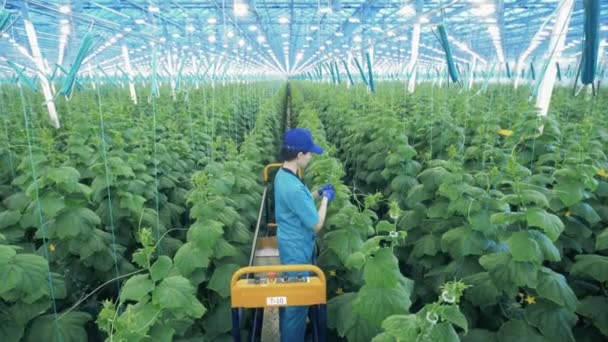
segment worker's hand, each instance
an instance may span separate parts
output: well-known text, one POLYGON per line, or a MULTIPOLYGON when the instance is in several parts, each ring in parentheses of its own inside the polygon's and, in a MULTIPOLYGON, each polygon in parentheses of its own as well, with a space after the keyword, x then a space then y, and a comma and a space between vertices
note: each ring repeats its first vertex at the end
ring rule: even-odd
POLYGON ((328 184, 323 185, 320 189, 317 190, 318 194, 322 197, 324 196, 324 192, 328 190, 333 190, 335 193, 335 187, 334 189, 333 185, 328 183, 328 184))
POLYGON ((332 189, 328 189, 323 191, 323 197, 327 198, 329 203, 330 202, 333 201, 333 200, 335 196, 335 191, 332 186, 332 189))

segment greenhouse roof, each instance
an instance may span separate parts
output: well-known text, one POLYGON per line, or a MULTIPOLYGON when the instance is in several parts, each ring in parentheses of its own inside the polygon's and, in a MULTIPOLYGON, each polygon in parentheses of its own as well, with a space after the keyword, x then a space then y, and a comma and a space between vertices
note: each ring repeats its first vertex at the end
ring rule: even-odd
MULTIPOLYGON (((117 67, 126 70, 124 53, 127 49, 133 69, 146 73, 154 65, 164 65, 176 69, 184 65, 188 68, 218 72, 224 70, 282 74, 297 74, 314 68, 319 62, 347 60, 373 48, 374 67, 384 65, 402 65, 410 59, 412 30, 417 22, 421 24, 420 63, 428 65, 445 65, 444 52, 436 35, 437 24, 445 25, 456 63, 470 63, 475 59, 485 65, 507 62, 513 63, 524 55, 529 57, 526 62, 542 60, 549 49, 555 15, 561 2, 556 0, 432 0, 419 2, 404 0, 215 0, 199 1, 177 0, 156 1, 136 0, 55 1, 39 0, 4 0, 4 6, 11 14, 5 24, 0 42, 0 73, 13 72, 7 65, 7 60, 34 71, 36 54, 31 48, 24 21, 29 17, 36 31, 41 54, 49 71, 60 65, 67 70, 78 57, 83 39, 89 31, 99 37, 85 56, 80 71, 85 73, 100 69, 115 74, 117 67), (158 64, 153 63, 153 56, 158 56, 158 64)), ((569 25, 562 59, 568 64, 576 62, 582 51, 585 13, 583 1, 575 1, 569 25)), ((600 17, 600 53, 607 44, 608 32, 608 14, 600 17)), ((601 12, 608 13, 608 1, 600 0, 601 12)))

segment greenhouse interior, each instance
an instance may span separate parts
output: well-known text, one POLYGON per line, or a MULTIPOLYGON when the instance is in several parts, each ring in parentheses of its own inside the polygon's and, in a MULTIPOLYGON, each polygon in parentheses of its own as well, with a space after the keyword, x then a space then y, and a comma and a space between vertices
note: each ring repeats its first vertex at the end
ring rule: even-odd
POLYGON ((608 0, 0 0, 0 342, 171 341, 528 342, 608 342, 608 0))

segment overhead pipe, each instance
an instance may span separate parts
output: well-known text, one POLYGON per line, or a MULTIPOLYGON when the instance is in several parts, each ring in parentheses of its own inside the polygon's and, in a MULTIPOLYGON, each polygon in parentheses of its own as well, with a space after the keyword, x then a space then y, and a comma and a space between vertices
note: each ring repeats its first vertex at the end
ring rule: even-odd
POLYGON ((477 63, 477 59, 474 55, 473 58, 472 66, 470 70, 469 80, 467 88, 469 89, 467 90, 471 90, 473 85, 474 79, 474 71, 476 67, 477 63))
POLYGON ((559 60, 563 51, 567 34, 572 11, 574 6, 574 0, 564 0, 556 18, 555 24, 553 28, 549 45, 549 49, 550 53, 546 62, 546 69, 539 84, 538 93, 536 100, 536 106, 539 110, 539 116, 546 116, 547 114, 557 74, 555 61, 559 60))
MULTIPOLYGON (((542 38, 541 33, 545 28, 545 27, 560 10, 563 6, 568 0, 563 0, 556 8, 553 13, 546 18, 532 39, 531 43, 528 47, 517 60, 514 69, 514 89, 517 89, 518 87, 521 76, 520 71, 522 71, 525 61, 530 55, 535 50, 540 46, 540 42, 542 38)), ((555 24, 552 31, 555 32, 555 24)), ((553 34, 551 37, 551 41, 553 41, 553 34)))
POLYGON ((50 72, 46 67, 43 60, 38 42, 36 31, 32 22, 29 17, 27 3, 23 8, 24 24, 32 53, 32 56, 37 67, 36 73, 37 72, 49 114, 50 119, 55 128, 59 129, 61 127, 58 116, 55 104, 53 99, 53 95, 50 83, 48 79, 50 72))
MULTIPOLYGON (((419 20, 417 20, 413 27, 411 43, 411 57, 406 70, 409 75, 408 87, 408 91, 410 94, 415 91, 417 67, 418 58, 419 54, 420 42, 421 28, 421 24, 419 20)), ((422 12, 422 0, 416 0, 416 13, 419 14, 422 12)))
POLYGON ((417 65, 419 53, 421 27, 420 22, 414 25, 412 34, 411 57, 407 68, 407 72, 410 76, 409 75, 408 92, 413 94, 415 90, 416 79, 417 73, 417 65))
POLYGON ((126 44, 123 44, 122 47, 123 59, 128 77, 130 95, 132 100, 134 104, 137 104, 137 95, 136 93, 132 75, 133 75, 133 72, 130 60, 129 52, 126 44))
POLYGON ((367 63, 368 71, 368 80, 370 89, 372 93, 375 93, 375 85, 373 76, 372 65, 373 53, 373 49, 370 48, 370 52, 369 50, 365 55, 367 63))

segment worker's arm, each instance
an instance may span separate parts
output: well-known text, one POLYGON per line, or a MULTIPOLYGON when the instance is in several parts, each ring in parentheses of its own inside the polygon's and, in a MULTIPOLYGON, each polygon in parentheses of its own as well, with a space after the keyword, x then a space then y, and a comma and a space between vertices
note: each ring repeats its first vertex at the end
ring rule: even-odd
POLYGON ((329 201, 327 197, 323 197, 320 205, 318 211, 318 215, 319 219, 318 223, 314 226, 314 230, 316 234, 320 231, 324 224, 327 212, 327 209, 329 201))

